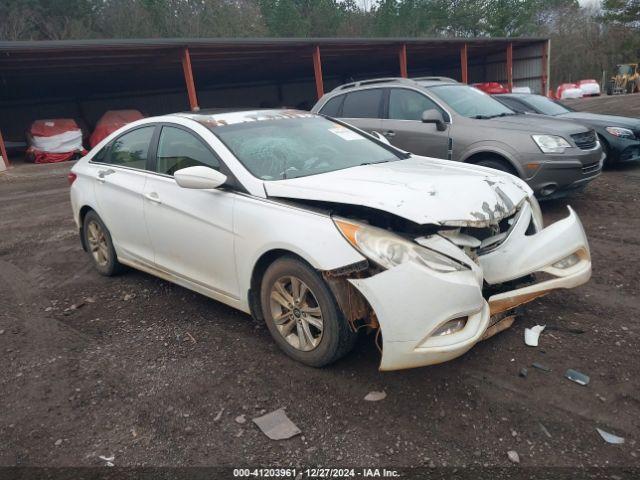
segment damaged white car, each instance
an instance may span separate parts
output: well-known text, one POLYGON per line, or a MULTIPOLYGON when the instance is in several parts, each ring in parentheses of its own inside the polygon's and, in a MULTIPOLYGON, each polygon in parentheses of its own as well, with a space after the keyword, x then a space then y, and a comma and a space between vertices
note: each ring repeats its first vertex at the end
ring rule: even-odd
POLYGON ((591 269, 589 246, 579 219, 570 208, 566 218, 545 228, 537 202, 527 184, 513 176, 486 168, 406 154, 353 127, 304 112, 285 110, 186 113, 139 120, 110 135, 73 167, 70 177, 73 212, 84 246, 101 274, 114 275, 126 264, 201 293, 264 320, 279 347, 295 360, 317 367, 336 361, 352 348, 359 331, 375 332, 382 352, 381 370, 390 370, 430 365, 458 357, 478 342, 512 325, 514 309, 552 290, 577 286, 589 280, 591 269))

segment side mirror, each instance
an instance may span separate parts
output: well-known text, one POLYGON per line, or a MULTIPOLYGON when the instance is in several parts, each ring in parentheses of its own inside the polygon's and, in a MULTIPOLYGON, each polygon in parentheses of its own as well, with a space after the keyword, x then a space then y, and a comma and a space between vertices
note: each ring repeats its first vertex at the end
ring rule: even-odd
POLYGON ((423 112, 422 117, 422 123, 434 123, 438 131, 443 131, 446 129, 446 125, 444 119, 442 115, 438 110, 434 109, 430 109, 423 112))
POLYGON ((177 184, 183 188, 196 189, 216 189, 225 183, 227 179, 226 176, 218 171, 208 167, 202 166, 194 166, 177 170, 174 174, 174 178, 177 184))

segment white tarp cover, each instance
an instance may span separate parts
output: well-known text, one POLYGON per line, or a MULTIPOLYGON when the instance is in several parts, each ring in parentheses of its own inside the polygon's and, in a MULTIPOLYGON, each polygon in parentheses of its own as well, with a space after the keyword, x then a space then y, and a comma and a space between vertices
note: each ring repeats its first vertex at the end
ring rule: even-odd
POLYGON ((82 142, 82 134, 80 130, 72 130, 48 137, 32 136, 29 137, 29 145, 36 149, 44 152, 57 153, 61 153, 77 151, 83 149, 82 142))

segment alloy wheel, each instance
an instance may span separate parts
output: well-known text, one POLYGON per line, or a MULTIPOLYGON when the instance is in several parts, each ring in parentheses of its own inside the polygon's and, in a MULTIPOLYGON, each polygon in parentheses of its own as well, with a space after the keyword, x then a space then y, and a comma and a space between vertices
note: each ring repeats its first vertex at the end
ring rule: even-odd
POLYGON ((323 318, 321 310, 315 295, 305 282, 294 276, 285 276, 277 279, 273 284, 270 295, 270 304, 273 321, 280 335, 293 347, 302 351, 311 351, 319 345, 323 334, 323 318))
POLYGON ((109 261, 109 249, 105 233, 101 226, 96 221, 90 221, 87 226, 87 238, 90 251, 94 259, 99 266, 103 267, 107 265, 109 261))

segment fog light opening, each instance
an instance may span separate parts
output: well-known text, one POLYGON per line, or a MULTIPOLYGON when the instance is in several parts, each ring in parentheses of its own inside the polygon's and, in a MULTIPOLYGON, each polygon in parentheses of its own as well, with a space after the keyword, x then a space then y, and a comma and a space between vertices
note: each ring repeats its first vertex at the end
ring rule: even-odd
POLYGON ((580 256, 576 253, 575 253, 568 256, 553 264, 552 265, 553 268, 562 269, 566 269, 570 268, 575 265, 580 261, 580 256))
POLYGON ((555 185, 549 185, 544 187, 539 190, 539 194, 542 196, 548 196, 552 194, 557 190, 557 186, 555 185))
POLYGON ((440 336, 452 334, 457 332, 461 330, 465 327, 467 322, 467 317, 457 318, 446 322, 433 332, 432 336, 440 336))

